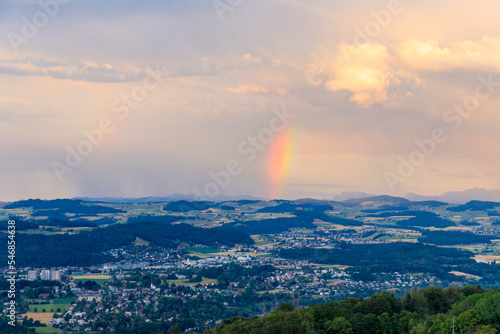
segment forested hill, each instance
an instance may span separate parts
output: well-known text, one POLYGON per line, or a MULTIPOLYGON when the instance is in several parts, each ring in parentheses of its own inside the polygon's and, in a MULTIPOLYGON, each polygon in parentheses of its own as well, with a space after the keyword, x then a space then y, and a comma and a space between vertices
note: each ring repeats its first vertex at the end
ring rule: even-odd
POLYGON ((475 333, 490 334, 497 333, 500 328, 500 290, 485 290, 480 287, 469 286, 461 288, 450 287, 445 289, 432 287, 421 290, 413 290, 400 300, 393 295, 386 292, 374 295, 367 299, 349 298, 341 301, 319 304, 295 310, 291 304, 284 303, 267 316, 250 318, 245 320, 237 317, 231 320, 225 320, 221 326, 211 330, 206 330, 204 334, 239 334, 243 333, 252 334, 272 334, 276 333, 297 334, 365 334, 416 333, 437 334, 452 333, 454 323, 455 333, 475 333))
MULTIPOLYGON (((140 222, 125 224, 117 224, 104 228, 98 228, 91 231, 86 231, 76 234, 43 235, 39 234, 18 234, 16 238, 17 250, 16 258, 19 265, 37 267, 68 266, 81 266, 107 262, 112 258, 103 254, 105 251, 130 245, 134 242, 137 237, 161 247, 170 248, 177 248, 180 243, 198 244, 210 246, 222 245, 231 246, 238 244, 253 244, 254 242, 249 235, 241 231, 198 228, 188 224, 172 224, 161 222, 140 222)), ((6 246, 0 250, 0 257, 7 264, 6 246)), ((0 233, 0 244, 7 244, 7 234, 0 233)))

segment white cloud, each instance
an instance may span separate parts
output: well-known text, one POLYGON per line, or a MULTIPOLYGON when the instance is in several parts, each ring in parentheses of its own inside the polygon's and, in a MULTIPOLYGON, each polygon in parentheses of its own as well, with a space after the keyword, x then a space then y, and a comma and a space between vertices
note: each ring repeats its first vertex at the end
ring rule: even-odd
POLYGON ((390 99, 411 94, 411 91, 402 91, 402 87, 409 89, 421 85, 419 78, 414 74, 408 72, 402 69, 397 68, 395 59, 389 52, 387 47, 381 44, 372 44, 354 45, 342 44, 338 46, 339 54, 337 60, 334 66, 334 79, 329 80, 326 84, 326 88, 332 91, 347 90, 353 93, 350 101, 355 102, 364 108, 368 108, 381 103, 390 99))
POLYGON ((69 63, 65 63, 41 58, 13 58, 9 59, 0 59, 0 74, 20 76, 49 76, 53 78, 92 82, 122 82, 135 81, 145 76, 143 69, 133 65, 115 64, 98 63, 89 61, 69 63))
POLYGON ((259 86, 249 85, 241 85, 236 88, 229 87, 228 86, 226 90, 231 93, 240 94, 265 94, 269 92, 267 88, 259 86))
POLYGON ((429 71, 440 72, 458 69, 463 70, 473 70, 500 71, 500 59, 498 56, 500 53, 500 37, 495 37, 485 36, 481 39, 476 41, 470 40, 460 40, 452 43, 447 46, 442 46, 438 42, 429 40, 425 41, 419 40, 413 40, 396 45, 396 51, 400 59, 408 67, 420 71, 429 71))

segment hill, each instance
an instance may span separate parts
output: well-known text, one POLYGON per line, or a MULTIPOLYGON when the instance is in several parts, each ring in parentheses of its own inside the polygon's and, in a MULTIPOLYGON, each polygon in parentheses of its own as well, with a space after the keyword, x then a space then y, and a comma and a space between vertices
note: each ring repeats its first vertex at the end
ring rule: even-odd
POLYGON ((224 320, 222 324, 215 329, 205 331, 205 334, 237 334, 244 333, 253 334, 276 333, 311 334, 331 334, 335 333, 352 334, 415 333, 439 334, 444 333, 476 333, 491 334, 496 333, 500 328, 500 292, 496 290, 485 290, 480 287, 467 286, 462 288, 456 288, 450 287, 445 289, 433 287, 412 291, 402 298, 397 298, 392 294, 385 292, 373 295, 368 299, 349 298, 344 300, 318 304, 295 310, 293 304, 283 303, 267 316, 250 318, 245 320, 239 317, 224 320))
MULTIPOLYGON (((241 231, 199 228, 185 223, 174 225, 162 222, 138 222, 127 224, 117 224, 104 228, 97 228, 91 231, 86 231, 76 234, 60 234, 52 235, 30 234, 18 234, 16 238, 17 251, 16 256, 16 262, 21 266, 44 267, 71 266, 82 266, 107 262, 113 259, 106 251, 117 248, 132 245, 137 237, 158 246, 173 249, 177 248, 180 243, 200 244, 208 246, 244 244, 250 245, 254 243, 248 234, 241 231)), ((3 247, 0 251, 0 258, 7 263, 7 248, 3 247)), ((1 244, 7 244, 7 234, 0 232, 0 240, 1 244)))
POLYGON ((491 244, 491 239, 495 239, 495 237, 486 236, 482 235, 477 235, 470 232, 448 231, 422 231, 422 235, 419 239, 418 238, 419 242, 437 245, 460 245, 483 244, 491 244))
POLYGON ((342 201, 341 203, 344 205, 349 206, 355 206, 360 205, 365 202, 371 202, 383 204, 400 205, 406 205, 410 204, 410 201, 404 198, 400 197, 396 197, 385 195, 380 195, 382 196, 377 196, 360 198, 356 198, 342 201))
POLYGON ((448 208, 447 210, 454 212, 461 212, 469 210, 472 211, 484 211, 492 209, 495 209, 496 207, 500 207, 500 202, 482 201, 472 200, 474 201, 470 201, 465 204, 448 208))

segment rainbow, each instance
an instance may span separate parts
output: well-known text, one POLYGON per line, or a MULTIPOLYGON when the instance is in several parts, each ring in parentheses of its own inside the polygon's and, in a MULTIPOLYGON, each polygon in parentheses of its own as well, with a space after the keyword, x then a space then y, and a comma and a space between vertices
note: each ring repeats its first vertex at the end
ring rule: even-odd
POLYGON ((283 186, 290 171, 295 144, 295 132, 290 126, 283 131, 279 132, 274 140, 270 149, 269 156, 268 172, 269 180, 269 198, 276 199, 282 194, 283 186))

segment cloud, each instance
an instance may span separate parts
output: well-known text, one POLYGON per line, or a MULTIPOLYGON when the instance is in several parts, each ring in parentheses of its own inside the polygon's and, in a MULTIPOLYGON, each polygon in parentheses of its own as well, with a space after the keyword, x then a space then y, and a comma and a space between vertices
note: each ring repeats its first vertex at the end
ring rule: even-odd
POLYGON ((442 46, 434 41, 413 40, 396 45, 396 52, 400 59, 408 67, 420 71, 429 71, 440 72, 453 70, 455 69, 496 71, 500 70, 500 60, 497 55, 500 54, 500 37, 495 37, 485 36, 481 39, 476 41, 468 40, 455 41, 448 46, 442 46))
POLYGON ((69 63, 65 63, 49 60, 42 58, 14 58, 12 59, 0 59, 0 74, 20 76, 48 76, 59 79, 68 79, 77 81, 96 82, 122 82, 137 81, 145 76, 143 69, 136 66, 129 66, 122 64, 114 64, 98 63, 89 61, 69 63))
POLYGON ((228 87, 227 86, 226 90, 231 93, 240 94, 266 94, 270 91, 267 88, 259 86, 247 85, 241 85, 236 88, 228 87))
POLYGON ((247 54, 244 54, 243 59, 245 63, 251 63, 260 64, 262 62, 261 58, 257 57, 254 56, 249 53, 245 53, 247 54))
POLYGON ((326 89, 333 91, 347 90, 353 93, 349 100, 356 103, 364 108, 368 108, 386 101, 390 98, 411 95, 410 87, 420 86, 421 82, 416 75, 399 68, 396 66, 394 57, 390 54, 387 47, 381 44, 375 44, 351 45, 343 43, 338 46, 339 54, 334 67, 334 74, 335 78, 330 80, 326 84, 326 89), (402 92, 402 87, 407 87, 402 92))

